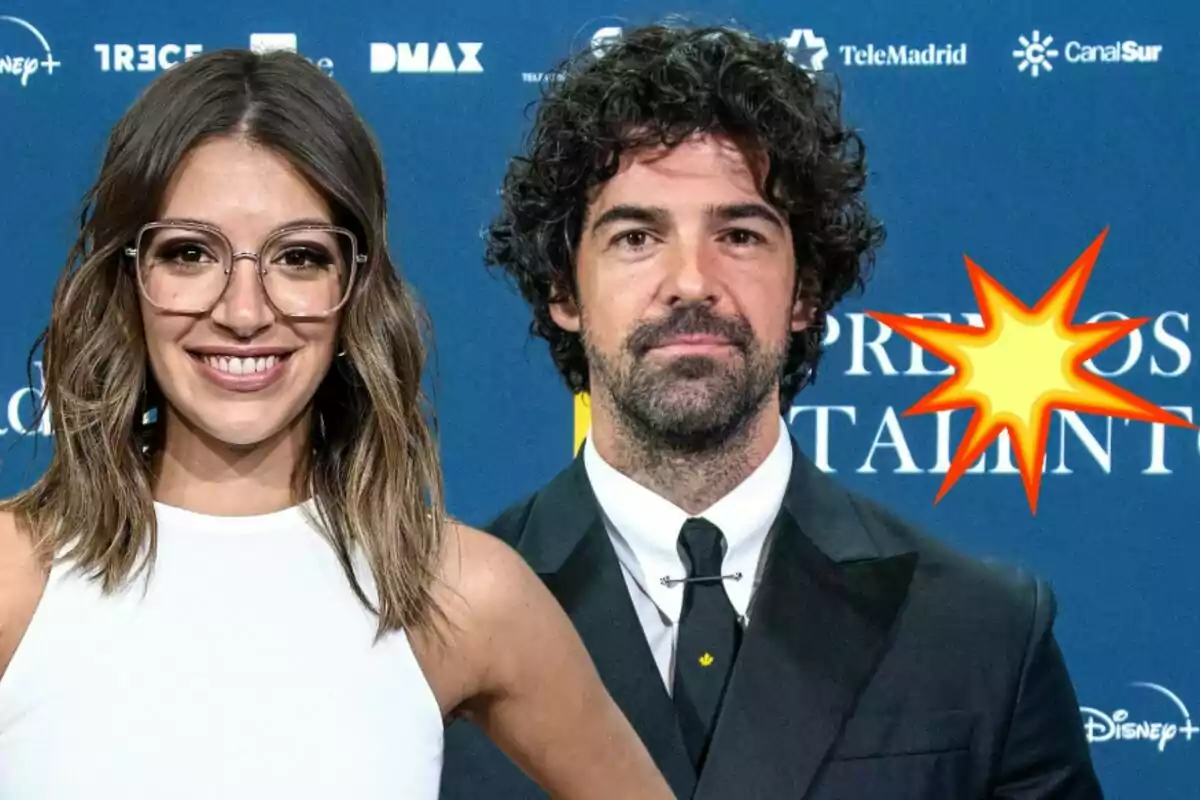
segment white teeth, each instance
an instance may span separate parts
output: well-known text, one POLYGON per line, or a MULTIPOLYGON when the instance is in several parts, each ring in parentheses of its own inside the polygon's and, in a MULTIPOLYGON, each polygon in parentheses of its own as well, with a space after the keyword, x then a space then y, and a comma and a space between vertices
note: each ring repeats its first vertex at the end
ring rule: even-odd
POLYGON ((209 366, 221 372, 237 375, 245 375, 259 373, 272 369, 280 361, 279 357, 272 355, 266 357, 246 358, 207 355, 202 358, 209 366))

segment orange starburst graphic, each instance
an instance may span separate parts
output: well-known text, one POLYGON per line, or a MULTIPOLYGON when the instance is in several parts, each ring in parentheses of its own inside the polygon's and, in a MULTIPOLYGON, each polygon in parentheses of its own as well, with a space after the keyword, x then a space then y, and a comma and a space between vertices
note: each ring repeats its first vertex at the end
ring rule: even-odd
POLYGON ((1031 310, 964 254, 966 266, 983 319, 982 328, 875 312, 867 314, 954 367, 954 374, 905 412, 904 416, 973 407, 975 411, 934 502, 938 502, 1003 429, 1009 432, 1032 513, 1036 510, 1052 410, 1071 410, 1192 428, 1196 426, 1086 370, 1083 363, 1149 320, 1145 318, 1077 324, 1071 322, 1107 232, 1106 227, 1031 310))

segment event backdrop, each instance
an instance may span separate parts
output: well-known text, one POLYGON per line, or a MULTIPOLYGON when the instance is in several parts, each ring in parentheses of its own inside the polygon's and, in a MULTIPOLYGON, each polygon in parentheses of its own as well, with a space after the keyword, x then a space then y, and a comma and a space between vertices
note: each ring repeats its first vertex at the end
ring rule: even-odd
POLYGON ((945 378, 945 366, 864 314, 866 310, 929 315, 961 323, 979 318, 962 257, 966 254, 1031 306, 1107 225, 1110 229, 1075 320, 1145 317, 1150 321, 1093 360, 1096 373, 1191 420, 1197 413, 1198 280, 1200 7, 1188 2, 1026 0, 969 4, 947 0, 736 3, 696 0, 686 7, 616 0, 423 3, 131 0, 110 4, 68 0, 0 0, 0 493, 27 486, 53 444, 52 431, 32 428, 30 415, 40 376, 26 386, 25 354, 47 317, 51 289, 77 223, 77 202, 95 174, 108 130, 145 83, 189 54, 230 46, 296 47, 346 88, 378 135, 385 152, 393 214, 391 235, 405 272, 432 312, 438 339, 431 374, 452 511, 477 525, 551 477, 573 455, 573 401, 553 371, 543 344, 526 338, 528 315, 516 294, 482 267, 480 231, 495 210, 500 178, 527 127, 526 106, 537 97, 540 74, 571 48, 588 47, 627 26, 679 12, 698 22, 736 21, 763 35, 790 40, 797 67, 834 72, 844 85, 846 113, 868 142, 872 203, 890 231, 869 290, 832 314, 822 374, 786 415, 801 446, 825 470, 970 554, 1026 565, 1052 580, 1060 602, 1058 633, 1074 676, 1096 762, 1109 796, 1134 800, 1196 800, 1200 793, 1200 694, 1200 441, 1195 430, 1074 413, 1054 414, 1038 513, 1032 514, 1006 442, 996 443, 939 504, 933 501, 971 412, 903 417, 903 411, 945 378))

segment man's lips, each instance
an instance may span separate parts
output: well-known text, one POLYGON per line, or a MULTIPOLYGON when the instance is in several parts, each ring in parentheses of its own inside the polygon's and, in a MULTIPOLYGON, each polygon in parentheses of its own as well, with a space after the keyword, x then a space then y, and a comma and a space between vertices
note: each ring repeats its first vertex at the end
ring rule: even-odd
POLYGON ((651 347, 650 351, 686 351, 723 349, 733 347, 732 343, 726 338, 709 334, 689 334, 672 337, 664 340, 651 347))

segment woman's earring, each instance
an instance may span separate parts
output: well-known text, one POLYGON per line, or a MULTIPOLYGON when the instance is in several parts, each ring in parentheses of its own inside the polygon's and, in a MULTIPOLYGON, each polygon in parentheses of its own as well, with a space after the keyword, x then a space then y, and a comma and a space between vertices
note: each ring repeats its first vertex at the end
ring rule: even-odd
POLYGON ((347 355, 345 349, 341 349, 337 354, 334 360, 334 366, 339 374, 351 385, 360 385, 360 379, 356 372, 352 361, 347 355))

